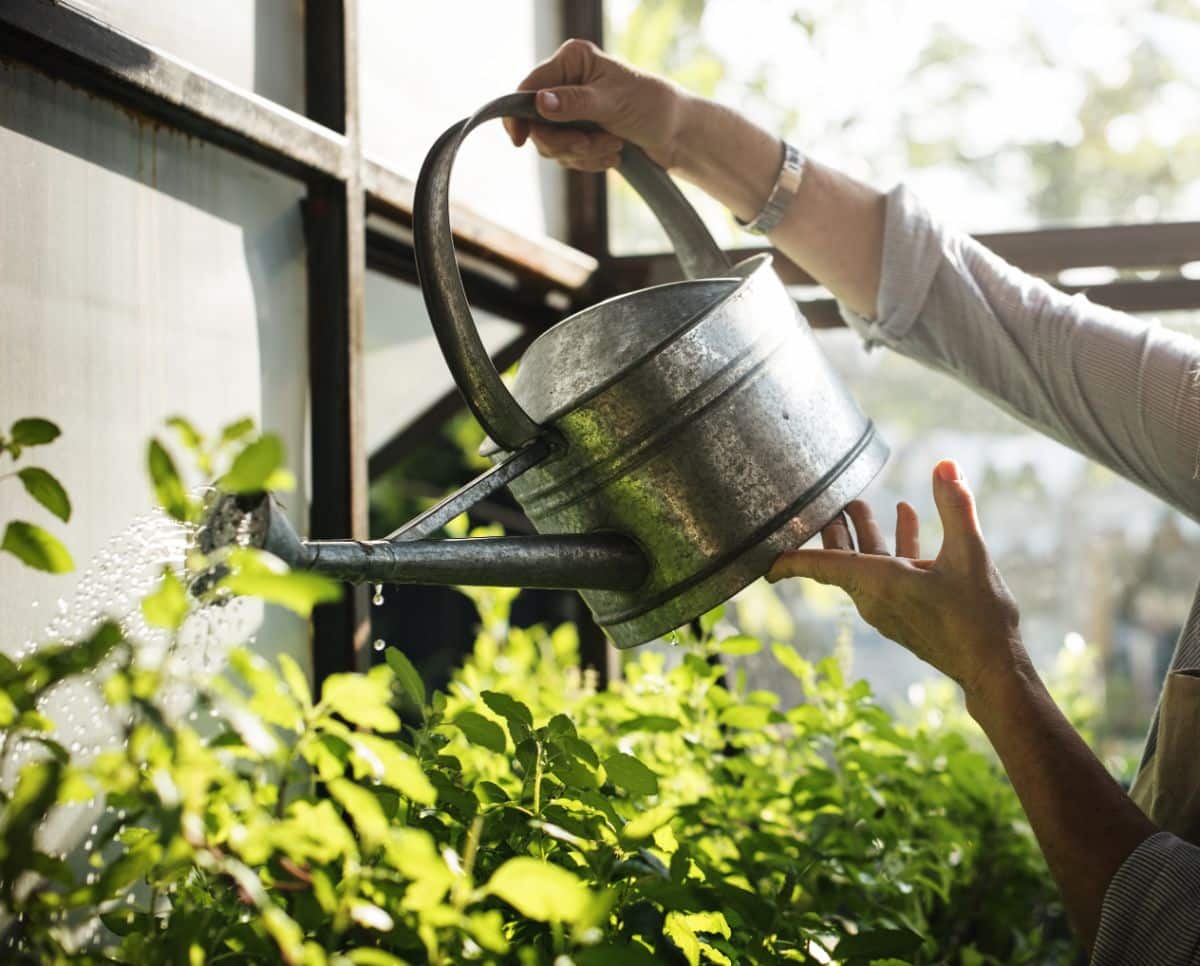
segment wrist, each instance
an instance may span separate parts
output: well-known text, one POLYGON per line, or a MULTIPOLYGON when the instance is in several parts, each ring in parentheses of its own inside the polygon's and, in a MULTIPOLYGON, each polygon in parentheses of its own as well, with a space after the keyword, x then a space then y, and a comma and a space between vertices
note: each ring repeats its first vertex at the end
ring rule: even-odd
POLYGON ((1044 690, 1044 686, 1021 642, 1017 641, 1004 641, 1002 659, 993 662, 991 666, 975 675, 970 682, 963 685, 966 708, 971 717, 986 731, 995 723, 1010 720, 1022 710, 1037 693, 1044 690))
POLYGON ((676 89, 674 134, 671 147, 669 169, 681 177, 699 186, 724 205, 738 218, 748 221, 757 215, 769 196, 779 173, 782 156, 782 143, 779 138, 761 128, 739 113, 713 101, 676 89))

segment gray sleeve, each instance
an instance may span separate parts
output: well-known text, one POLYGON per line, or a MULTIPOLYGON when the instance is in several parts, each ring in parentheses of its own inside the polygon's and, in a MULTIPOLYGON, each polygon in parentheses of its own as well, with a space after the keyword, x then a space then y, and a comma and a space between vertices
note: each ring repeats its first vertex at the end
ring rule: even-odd
POLYGON ((842 317, 871 344, 883 344, 934 369, 950 374, 1026 423, 1124 475, 1196 519, 1200 514, 1200 342, 1150 322, 1098 306, 1081 295, 1070 296, 1016 269, 969 237, 940 226, 905 188, 899 187, 888 196, 882 275, 876 320, 867 320, 841 305, 842 317))
POLYGON ((1129 966, 1133 964, 1153 963, 1157 966, 1195 966, 1200 963, 1200 849, 1165 831, 1147 838, 1122 864, 1106 891, 1097 939, 1093 951, 1092 966, 1129 966))

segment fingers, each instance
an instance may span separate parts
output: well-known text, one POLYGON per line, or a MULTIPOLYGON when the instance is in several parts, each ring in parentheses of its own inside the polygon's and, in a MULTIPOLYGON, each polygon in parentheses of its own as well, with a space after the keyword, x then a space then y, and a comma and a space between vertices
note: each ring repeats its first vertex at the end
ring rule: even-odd
POLYGON ((897 515, 895 540, 896 556, 915 560, 920 558, 919 520, 915 509, 906 502, 900 502, 897 506, 897 515))
MULTIPOLYGON (((599 49, 589 41, 574 39, 567 41, 549 58, 534 68, 518 86, 518 91, 539 91, 564 85, 578 85, 586 83, 593 71, 599 49)), ((525 119, 504 119, 504 125, 515 147, 524 144, 530 133, 530 122, 525 119)), ((538 110, 546 116, 542 95, 538 96, 538 110)))
POLYGON ((840 514, 824 528, 821 533, 823 547, 828 550, 855 550, 847 519, 844 513, 840 514))
POLYGON ((623 143, 621 139, 602 131, 587 132, 543 124, 534 124, 532 130, 532 139, 537 149, 542 156, 559 161, 565 165, 579 170, 594 171, 604 170, 619 163, 623 143))
POLYGON ((866 554, 880 554, 885 555, 889 553, 886 542, 869 506, 865 501, 856 500, 847 505, 846 511, 854 525, 855 532, 859 551, 866 554))
POLYGON ((852 596, 867 590, 883 591, 890 582, 907 577, 910 565, 889 556, 870 555, 844 550, 826 550, 803 549, 786 552, 778 557, 766 577, 772 583, 787 577, 807 577, 822 583, 840 587, 852 596))
POLYGON ((943 460, 935 467, 933 475, 933 495, 943 525, 944 539, 942 551, 938 558, 945 557, 962 565, 968 565, 977 560, 981 553, 987 555, 978 518, 974 498, 957 464, 951 460, 943 460))

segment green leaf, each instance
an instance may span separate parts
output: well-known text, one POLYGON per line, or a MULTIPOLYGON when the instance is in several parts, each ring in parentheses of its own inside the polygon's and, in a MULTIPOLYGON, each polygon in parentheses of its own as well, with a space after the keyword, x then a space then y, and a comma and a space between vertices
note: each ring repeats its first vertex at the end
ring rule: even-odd
POLYGON ((193 424, 184 417, 176 415, 166 419, 166 425, 176 430, 182 444, 191 451, 195 452, 200 450, 203 446, 204 439, 202 434, 197 430, 193 424))
POLYGON ((220 439, 221 444, 231 443, 243 438, 255 429, 255 420, 250 417, 244 417, 228 424, 222 429, 220 439))
POLYGON ((284 469, 284 447, 279 437, 273 434, 265 434, 238 453, 229 470, 219 481, 218 486, 227 493, 242 493, 289 489, 293 488, 295 482, 290 472, 284 469))
POLYGON ((681 723, 678 719, 663 715, 648 714, 639 716, 622 722, 617 726, 621 734, 637 732, 650 732, 659 733, 672 732, 678 730, 682 727, 681 723))
POLYGON ((343 673, 327 676, 322 691, 322 701, 348 721, 359 726, 385 732, 398 731, 401 726, 400 719, 389 707, 390 690, 385 681, 359 674, 343 673))
POLYGON ((638 841, 649 837, 660 828, 672 820, 677 813, 676 808, 669 805, 659 805, 641 812, 638 816, 626 823, 620 833, 623 838, 630 841, 638 841))
POLYGON ((758 639, 749 635, 739 634, 725 638, 719 642, 718 647, 720 653, 733 656, 746 656, 758 653, 762 646, 758 639))
POLYGON ((280 673, 282 677, 296 699, 305 710, 310 709, 312 705, 312 696, 308 678, 294 658, 287 654, 281 654, 279 658, 280 673))
POLYGON ((835 957, 839 959, 858 958, 874 960, 889 957, 903 957, 913 952, 923 944, 923 937, 909 929, 899 928, 866 931, 853 935, 844 936, 838 943, 834 951, 835 957))
POLYGON ((11 442, 23 447, 43 445, 51 442, 61 435, 61 431, 57 425, 49 420, 38 418, 22 418, 13 423, 10 432, 11 442))
POLYGON ((487 891, 513 906, 524 916, 540 921, 573 923, 585 920, 590 910, 592 894, 574 874, 556 865, 529 857, 517 857, 507 861, 495 872, 487 884, 487 891))
POLYGON ((812 668, 810 663, 801 657, 795 649, 787 645, 777 643, 772 646, 772 652, 777 661, 792 674, 804 684, 812 678, 812 668))
POLYGON ((470 742, 501 754, 506 750, 506 739, 503 729, 491 720, 475 712, 469 711, 463 711, 456 716, 452 723, 461 730, 470 742))
POLYGON ((367 776, 399 792, 418 804, 432 805, 437 801, 436 791, 422 770, 418 761, 404 752, 391 740, 373 735, 355 732, 350 739, 351 760, 355 767, 356 778, 367 776))
POLYGON ((172 457, 157 439, 152 439, 148 446, 147 460, 148 470, 157 501, 173 518, 183 521, 189 520, 190 510, 189 503, 183 483, 172 457))
POLYGON ((382 950, 366 947, 360 947, 349 951, 346 955, 347 959, 356 966, 405 966, 406 961, 382 950))
POLYGON ((363 839, 370 846, 381 845, 388 836, 389 822, 375 794, 347 779, 334 779, 327 783, 330 794, 345 811, 363 839))
POLYGON ((630 755, 618 752, 605 759, 603 764, 609 779, 613 784, 631 793, 639 795, 652 795, 658 792, 658 779, 654 772, 636 758, 630 755))
POLYGON ((153 626, 174 630, 181 626, 188 612, 189 606, 187 593, 183 584, 169 568, 164 570, 158 589, 144 598, 141 604, 142 613, 147 623, 153 626))
POLYGON ((306 619, 316 605, 340 599, 342 591, 338 583, 321 575, 304 571, 290 571, 284 563, 268 553, 250 548, 237 548, 229 554, 230 573, 221 580, 218 585, 240 595, 259 597, 266 601, 284 607, 306 619))
POLYGON ((698 966, 701 952, 699 940, 688 924, 685 917, 678 912, 672 911, 666 914, 663 929, 663 935, 670 940, 681 953, 689 966, 698 966))
POLYGON ((494 691, 482 691, 481 697, 487 707, 505 719, 511 736, 515 745, 519 744, 532 734, 533 714, 526 705, 506 694, 494 691))
POLYGON ((55 477, 43 468, 37 467, 28 467, 21 470, 17 474, 29 495, 56 516, 65 522, 70 520, 71 513, 71 505, 66 491, 55 477))
POLYGON ((426 701, 426 694, 422 678, 405 654, 394 647, 390 647, 386 650, 385 657, 387 665, 391 668, 402 688, 416 704, 418 708, 424 708, 426 701))
POLYGON ((736 705, 725 708, 721 713, 719 719, 721 723, 733 727, 747 729, 759 729, 766 725, 771 715, 771 709, 766 707, 753 705, 736 705))
POLYGON ((54 536, 37 526, 23 521, 13 521, 8 524, 0 549, 11 553, 27 565, 33 568, 52 573, 63 573, 73 570, 74 564, 69 552, 54 536))

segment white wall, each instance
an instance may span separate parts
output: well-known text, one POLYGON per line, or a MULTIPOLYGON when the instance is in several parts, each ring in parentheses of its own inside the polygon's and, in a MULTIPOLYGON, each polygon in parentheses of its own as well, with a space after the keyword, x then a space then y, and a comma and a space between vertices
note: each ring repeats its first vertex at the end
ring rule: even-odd
MULTIPOLYGON (((62 525, 31 503, 15 480, 0 481, 0 521, 23 516, 63 536, 81 570, 106 540, 153 504, 145 470, 145 442, 169 414, 184 414, 208 431, 247 413, 283 437, 302 488, 288 503, 294 523, 303 526, 308 501, 303 490, 307 391, 306 275, 299 205, 303 186, 193 139, 141 122, 130 114, 21 66, 0 65, 0 349, 0 423, 33 414, 59 422, 64 436, 57 444, 27 455, 61 477, 76 507, 71 523, 62 525)), ((57 598, 71 598, 76 577, 32 572, 7 554, 0 554, 0 646, 8 653, 40 631, 57 598)), ((275 614, 259 636, 259 649, 288 651, 308 662, 307 629, 301 621, 275 614)))
MULTIPOLYGON (((412 0, 359 0, 360 91, 365 152, 414 178, 429 147, 447 127, 497 97, 513 91, 530 69, 557 47, 560 32, 557 0, 449 0, 435 3, 412 0)), ((475 131, 463 147, 452 178, 454 197, 484 215, 523 233, 563 238, 562 173, 553 165, 540 159, 531 145, 515 150, 497 120, 475 131)))
POLYGON ((303 0, 205 0, 196 3, 179 0, 71 0, 72 4, 141 41, 164 50, 230 84, 251 91, 301 114, 304 110, 303 0))

